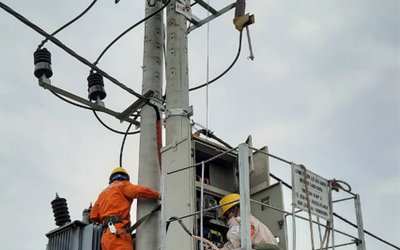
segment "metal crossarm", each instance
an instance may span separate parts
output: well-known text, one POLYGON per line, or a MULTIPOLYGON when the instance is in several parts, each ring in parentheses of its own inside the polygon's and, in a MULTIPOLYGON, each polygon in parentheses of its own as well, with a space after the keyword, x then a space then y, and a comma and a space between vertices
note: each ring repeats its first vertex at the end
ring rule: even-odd
MULTIPOLYGON (((237 3, 233 3, 218 11, 215 11, 215 9, 210 8, 210 13, 213 13, 210 16, 202 20, 196 16, 192 14, 192 19, 190 20, 189 21, 193 24, 190 28, 189 26, 188 33, 189 33, 195 29, 199 28, 200 27, 210 21, 218 17, 232 9, 235 8, 236 4, 237 3)), ((199 3, 202 2, 205 4, 202 0, 196 0, 197 3, 204 7, 204 6, 199 3)), ((204 5, 206 6, 205 9, 207 6, 209 5, 204 5)))
POLYGON ((66 91, 50 84, 49 79, 41 77, 39 80, 39 85, 45 89, 47 89, 56 93, 63 96, 73 100, 89 107, 94 110, 95 110, 106 113, 112 116, 117 117, 122 121, 126 121, 135 125, 140 128, 140 122, 132 119, 128 117, 120 117, 122 115, 119 113, 104 107, 94 102, 90 102, 90 101, 73 94, 66 91))
POLYGON ((217 11, 205 2, 202 0, 193 0, 205 9, 210 11, 210 13, 215 14, 217 13, 217 11))

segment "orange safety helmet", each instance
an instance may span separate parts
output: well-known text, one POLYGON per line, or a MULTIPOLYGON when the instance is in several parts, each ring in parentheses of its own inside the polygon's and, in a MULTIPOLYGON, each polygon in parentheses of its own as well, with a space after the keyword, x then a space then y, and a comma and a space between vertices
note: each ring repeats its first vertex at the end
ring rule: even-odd
POLYGON ((112 181, 112 177, 116 174, 121 173, 119 174, 124 174, 127 178, 128 182, 130 179, 130 177, 128 173, 124 168, 120 167, 117 167, 111 172, 109 180, 110 182, 112 181))
POLYGON ((231 208, 236 205, 240 203, 240 195, 235 193, 231 194, 229 194, 225 196, 220 200, 219 204, 225 206, 221 206, 221 211, 222 213, 221 218, 222 218, 226 217, 223 215, 231 208), (227 203, 229 203, 230 204, 225 205, 223 205, 227 203), (230 203, 231 201, 233 203, 230 203), (237 202, 234 202, 235 201, 237 202))

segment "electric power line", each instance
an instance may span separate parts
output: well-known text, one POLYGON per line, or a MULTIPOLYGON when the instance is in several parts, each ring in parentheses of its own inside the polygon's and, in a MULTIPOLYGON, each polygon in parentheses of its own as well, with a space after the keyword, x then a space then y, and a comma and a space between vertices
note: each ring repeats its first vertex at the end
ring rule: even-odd
MULTIPOLYGON (((132 122, 128 127, 123 138, 123 140, 121 145, 120 152, 119 165, 122 169, 123 166, 122 165, 123 152, 125 144, 126 139, 128 134, 129 134, 129 131, 132 125, 132 122)), ((141 131, 136 131, 138 132, 134 132, 137 133, 141 131)))
POLYGON ((53 91, 49 91, 53 94, 60 99, 74 106, 85 109, 90 110, 94 110, 90 107, 84 106, 71 101, 65 98, 53 91))
POLYGON ((23 23, 51 41, 60 48, 81 62, 102 75, 116 85, 125 90, 129 93, 135 96, 140 99, 147 99, 147 98, 131 89, 114 78, 107 73, 96 66, 81 56, 65 45, 59 40, 57 38, 53 37, 42 29, 27 19, 23 16, 12 9, 8 6, 0 2, 0 8, 1 8, 16 18, 23 23))
MULTIPOLYGON (((113 129, 104 123, 97 114, 95 110, 92 110, 95 116, 100 123, 105 127, 111 131, 115 133, 125 135, 126 133, 126 132, 116 131, 118 130, 113 129)), ((141 131, 134 131, 136 132, 130 132, 126 134, 131 135, 137 134, 141 131)))
POLYGON ((207 86, 216 81, 229 72, 236 63, 239 57, 241 52, 242 42, 242 31, 240 31, 239 40, 239 44, 237 54, 234 60, 228 68, 218 76, 216 77, 212 80, 208 82, 195 87, 189 89, 189 91, 193 91, 201 88, 207 86))
POLYGON ((73 102, 67 99, 52 91, 49 91, 53 94, 60 99, 74 106, 85 109, 90 110, 92 110, 95 115, 95 116, 100 123, 105 127, 111 131, 115 133, 127 135, 132 135, 140 133, 140 131, 130 132, 130 133, 118 131, 112 128, 105 124, 97 114, 95 110, 90 107, 84 106, 73 102))
MULTIPOLYGON (((98 0, 94 0, 83 12, 69 22, 64 25, 51 34, 52 38, 53 37, 58 33, 79 19, 84 15, 94 6, 97 1, 98 0)), ((40 45, 39 44, 38 49, 42 48, 45 43, 49 40, 47 37, 46 39, 42 41, 40 45)))
MULTIPOLYGON (((363 232, 378 240, 396 249, 400 250, 400 247, 396 246, 393 244, 375 235, 364 229, 363 232)), ((352 226, 358 229, 358 226, 346 219, 339 215, 335 213, 333 213, 335 217, 336 217, 347 223, 352 226)))
MULTIPOLYGON (((97 59, 97 60, 92 64, 97 65, 99 61, 108 50, 110 47, 126 34, 133 29, 142 23, 146 21, 160 12, 165 8, 167 7, 167 5, 172 1, 170 0, 165 4, 165 5, 155 12, 148 16, 144 18, 130 27, 113 40, 103 51, 97 59)), ((152 7, 151 5, 148 6, 152 7)))
POLYGON ((89 110, 92 110, 95 115, 95 116, 100 123, 105 127, 111 131, 115 133, 127 135, 133 135, 138 133, 141 131, 130 132, 132 133, 121 132, 114 129, 113 129, 104 123, 101 119, 97 114, 95 110, 90 107, 84 106, 73 102, 67 99, 52 91, 51 91, 55 96, 68 103, 77 107, 89 110))

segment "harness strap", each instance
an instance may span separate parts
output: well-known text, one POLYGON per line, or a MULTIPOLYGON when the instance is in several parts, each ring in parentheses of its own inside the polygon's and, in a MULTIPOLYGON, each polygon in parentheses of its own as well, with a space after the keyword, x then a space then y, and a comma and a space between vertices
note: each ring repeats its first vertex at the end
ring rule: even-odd
POLYGON ((122 218, 119 216, 110 216, 104 220, 103 223, 102 222, 104 228, 107 228, 109 223, 110 223, 110 222, 114 224, 119 223, 123 222, 122 221, 122 218))
POLYGON ((161 208, 161 204, 159 204, 159 205, 151 210, 151 212, 142 217, 138 220, 136 222, 133 226, 125 230, 118 234, 117 233, 117 237, 122 236, 126 234, 131 233, 138 227, 154 213, 160 210, 161 208))

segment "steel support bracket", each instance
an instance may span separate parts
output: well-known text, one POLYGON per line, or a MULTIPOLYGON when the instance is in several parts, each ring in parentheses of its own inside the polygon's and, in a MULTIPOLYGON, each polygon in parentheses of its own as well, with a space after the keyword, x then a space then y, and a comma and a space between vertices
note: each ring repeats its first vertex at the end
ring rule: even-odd
POLYGON ((164 105, 163 105, 161 100, 157 98, 151 97, 149 99, 149 104, 150 104, 159 108, 160 111, 164 112, 166 109, 164 105))
MULTIPOLYGON (((195 29, 199 28, 200 27, 210 21, 218 17, 232 9, 234 9, 236 5, 236 3, 233 3, 220 10, 215 13, 214 14, 211 10, 209 11, 213 14, 208 17, 202 20, 194 15, 192 15, 192 19, 188 20, 194 25, 188 28, 188 33, 189 33, 195 29)), ((199 1, 195 1, 198 3, 199 3, 199 1)), ((204 7, 203 4, 202 6, 204 7)), ((201 2, 203 2, 202 0, 201 2)))
MULTIPOLYGON (((116 118, 120 120, 121 122, 125 120, 135 112, 141 108, 146 104, 144 99, 138 99, 132 104, 117 116, 116 118)), ((151 97, 154 93, 154 91, 150 90, 143 94, 143 96, 147 98, 151 97)))
POLYGON ((103 112, 117 118, 121 121, 126 121, 133 124, 138 128, 140 127, 140 122, 129 118, 129 116, 121 118, 121 113, 116 112, 105 107, 103 102, 101 101, 92 102, 83 98, 68 92, 64 90, 50 84, 52 82, 47 77, 43 76, 39 78, 39 85, 45 89, 46 89, 59 95, 73 100, 87 106, 89 108, 93 110, 103 112))
POLYGON ((193 106, 188 106, 190 107, 186 110, 187 109, 178 108, 174 108, 167 110, 166 109, 165 116, 165 120, 173 116, 179 116, 188 117, 188 118, 193 115, 193 106))
POLYGON ((42 88, 47 89, 47 85, 51 85, 51 80, 44 75, 42 75, 38 80, 39 86, 44 87, 42 88))

